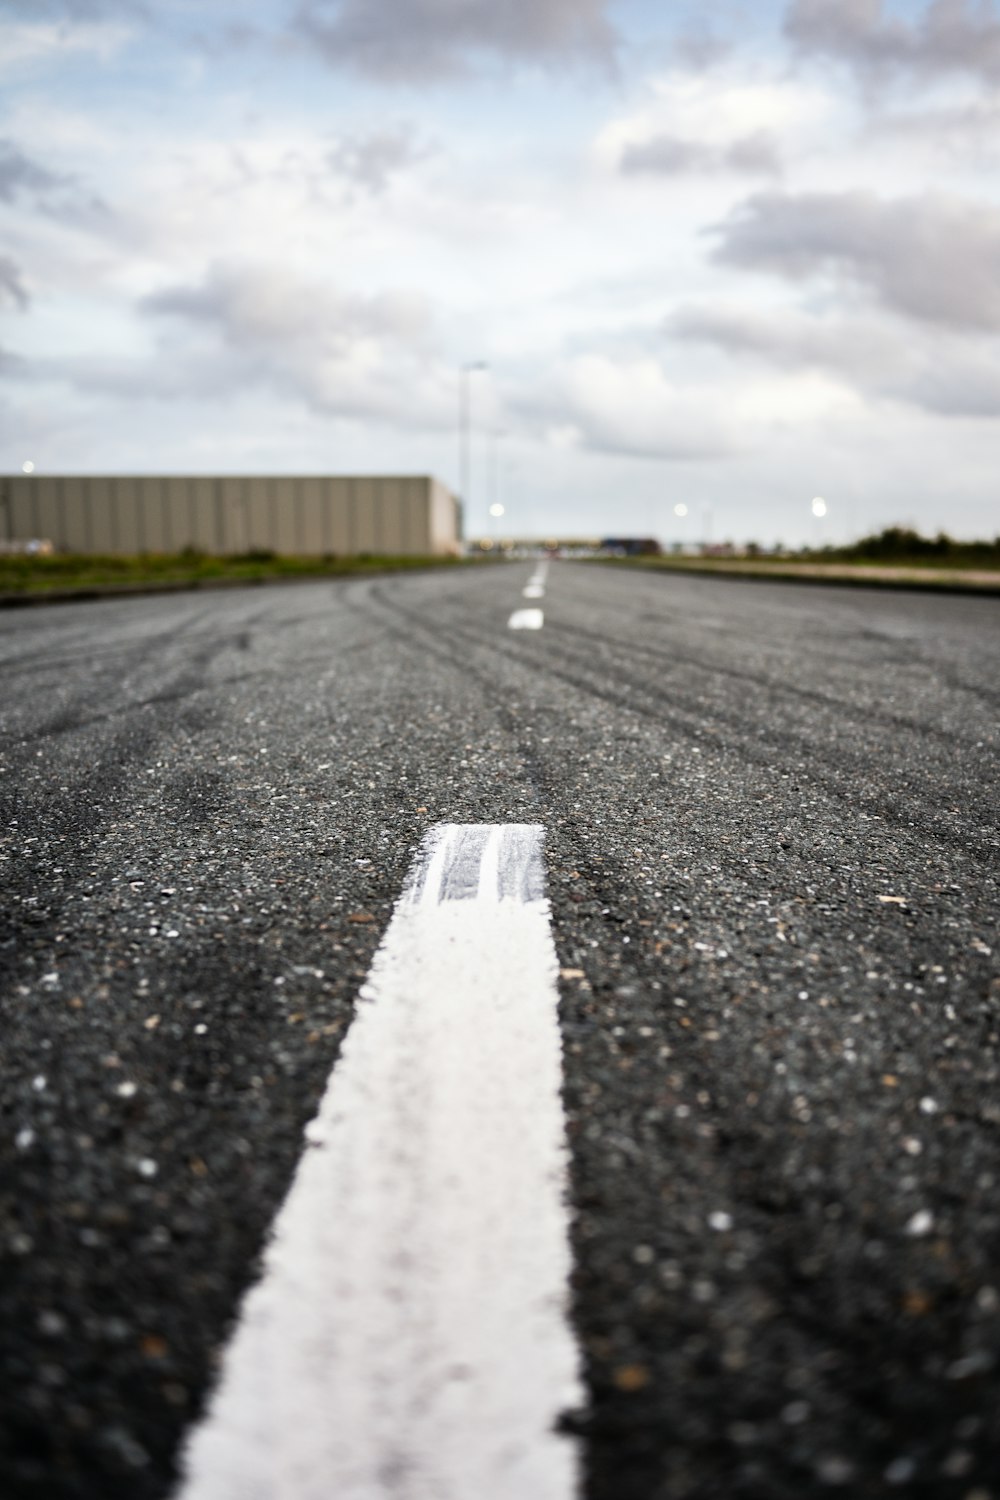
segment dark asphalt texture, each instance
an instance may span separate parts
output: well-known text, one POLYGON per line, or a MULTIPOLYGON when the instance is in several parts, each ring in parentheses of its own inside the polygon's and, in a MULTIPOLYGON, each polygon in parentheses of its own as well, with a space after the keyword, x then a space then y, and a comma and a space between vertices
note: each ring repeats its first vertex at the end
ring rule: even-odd
POLYGON ((507 631, 532 564, 479 571, 51 607, 0 616, 0 850, 4 873, 0 1098, 0 1495, 9 1500, 152 1500, 170 1493, 179 1438, 196 1412, 352 1013, 352 1006, 420 836, 435 821, 542 821, 560 963, 574 1215, 574 1313, 585 1360, 590 1405, 564 1419, 584 1444, 585 1500, 793 1500, 822 1496, 1000 1500, 1000 972, 997 953, 1000 605, 995 601, 663 576, 560 563, 551 568, 541 633, 507 631))

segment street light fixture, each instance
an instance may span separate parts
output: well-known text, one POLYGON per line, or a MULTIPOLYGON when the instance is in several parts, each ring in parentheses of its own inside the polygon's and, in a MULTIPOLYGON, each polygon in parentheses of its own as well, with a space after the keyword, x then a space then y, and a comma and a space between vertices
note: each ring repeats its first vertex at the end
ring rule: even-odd
POLYGON ((469 437, 470 414, 469 377, 474 373, 487 371, 489 367, 486 361, 475 361, 462 364, 459 370, 459 435, 460 457, 460 483, 461 493, 459 498, 468 515, 470 510, 469 437))
POLYGON ((490 485, 490 495, 491 499, 490 512, 492 516, 496 516, 495 506, 500 504, 500 514, 503 514, 501 482, 500 446, 507 433, 503 428, 495 428, 492 434, 490 485))

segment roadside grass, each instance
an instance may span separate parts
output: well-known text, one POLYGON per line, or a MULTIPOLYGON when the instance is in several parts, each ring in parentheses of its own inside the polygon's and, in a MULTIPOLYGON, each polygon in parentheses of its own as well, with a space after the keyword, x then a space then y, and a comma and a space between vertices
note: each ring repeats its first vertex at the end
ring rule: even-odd
POLYGON ((806 548, 787 553, 780 546, 770 554, 753 542, 736 552, 729 543, 724 549, 699 555, 672 553, 600 560, 667 571, 839 584, 1000 593, 1000 535, 988 540, 958 540, 941 531, 934 537, 926 537, 910 527, 891 526, 842 547, 806 548))
POLYGON ((959 540, 942 531, 929 538, 911 528, 896 525, 865 536, 848 545, 786 551, 779 546, 771 553, 752 542, 737 550, 730 545, 698 555, 674 553, 648 554, 613 561, 669 570, 846 583, 932 587, 970 587, 986 593, 1000 589, 1000 536, 981 540, 959 540))
POLYGON ((1000 557, 981 560, 975 558, 927 559, 920 557, 893 559, 889 561, 830 552, 758 555, 737 552, 733 554, 695 554, 677 555, 668 553, 631 557, 597 557, 598 561, 634 563, 662 568, 695 570, 707 567, 724 570, 744 568, 761 568, 781 570, 817 569, 894 570, 938 572, 1000 572, 1000 557))
POLYGON ((431 556, 385 556, 369 554, 347 557, 332 554, 320 557, 281 556, 261 550, 230 556, 215 556, 189 548, 179 553, 124 555, 58 554, 29 556, 0 554, 0 594, 70 593, 76 591, 177 587, 226 582, 251 583, 274 579, 318 579, 426 569, 482 566, 492 559, 431 556))
POLYGON ((798 555, 805 560, 843 562, 866 566, 897 566, 909 568, 936 568, 956 571, 971 570, 1000 572, 1000 536, 978 540, 959 540, 942 531, 933 537, 926 537, 910 527, 893 526, 863 537, 852 544, 840 548, 828 547, 818 550, 809 549, 798 555))
POLYGON ((660 556, 592 558, 602 565, 698 575, 708 575, 808 582, 1000 593, 1000 561, 969 559, 920 557, 885 561, 873 558, 832 559, 829 554, 804 554, 762 558, 748 557, 678 556, 669 554, 660 556))

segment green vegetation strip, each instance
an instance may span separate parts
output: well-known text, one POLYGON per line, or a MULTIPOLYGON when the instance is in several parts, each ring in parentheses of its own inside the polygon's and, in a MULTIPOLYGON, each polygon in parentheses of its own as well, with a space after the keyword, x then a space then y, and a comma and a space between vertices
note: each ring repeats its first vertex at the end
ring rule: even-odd
POLYGON ((0 604, 28 603, 36 600, 105 597, 120 594, 259 583, 280 580, 321 580, 327 578, 353 577, 429 568, 450 568, 488 565, 493 559, 426 556, 289 557, 260 552, 228 557, 212 556, 188 549, 181 553, 131 556, 62 554, 44 556, 0 555, 0 604))
POLYGON ((1000 594, 1000 571, 922 562, 909 565, 868 562, 843 563, 793 559, 759 559, 660 556, 651 557, 594 559, 609 566, 645 568, 666 572, 856 586, 891 587, 986 594, 1000 594))

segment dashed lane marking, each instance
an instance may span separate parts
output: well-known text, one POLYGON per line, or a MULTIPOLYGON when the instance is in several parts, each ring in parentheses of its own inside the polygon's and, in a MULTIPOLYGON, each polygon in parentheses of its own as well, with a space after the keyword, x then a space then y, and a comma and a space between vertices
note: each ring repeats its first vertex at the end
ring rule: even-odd
POLYGON ((522 596, 526 598, 543 598, 548 574, 548 562, 540 562, 527 585, 522 591, 522 596))
POLYGON ((544 888, 540 826, 441 825, 425 839, 362 991, 360 1003, 266 1253, 261 1281, 246 1296, 206 1418, 188 1439, 179 1500, 507 1500, 571 1500, 577 1490, 577 1442, 554 1431, 561 1410, 580 1405, 579 1356, 565 1313, 570 1257, 565 1201, 566 1155, 556 988, 557 963, 544 888))
POLYGON ((512 630, 540 630, 544 622, 544 614, 540 608, 525 608, 513 612, 508 621, 508 628, 512 630))

